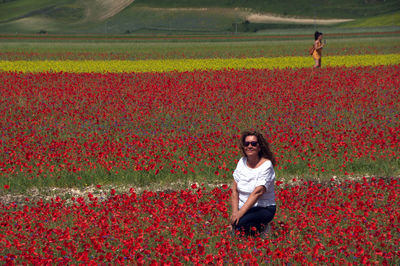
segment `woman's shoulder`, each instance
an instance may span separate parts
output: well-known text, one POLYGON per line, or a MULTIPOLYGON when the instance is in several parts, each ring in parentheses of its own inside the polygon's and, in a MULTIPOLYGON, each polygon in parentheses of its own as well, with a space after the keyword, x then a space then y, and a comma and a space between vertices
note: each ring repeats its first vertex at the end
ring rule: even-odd
POLYGON ((246 167, 246 157, 241 157, 237 163, 235 170, 235 172, 240 172, 245 171, 246 167))
POLYGON ((244 156, 240 158, 237 164, 238 166, 241 165, 245 164, 246 162, 246 157, 244 156))
POLYGON ((260 159, 262 160, 260 167, 261 166, 264 168, 268 168, 272 167, 272 162, 267 158, 264 157, 260 159))

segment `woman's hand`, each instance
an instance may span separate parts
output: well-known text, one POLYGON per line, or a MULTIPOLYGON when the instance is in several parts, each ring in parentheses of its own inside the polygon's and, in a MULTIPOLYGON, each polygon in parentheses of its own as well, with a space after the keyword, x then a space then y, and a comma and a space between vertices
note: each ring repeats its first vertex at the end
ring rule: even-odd
POLYGON ((232 213, 230 218, 230 222, 232 225, 236 225, 241 217, 241 214, 240 216, 239 211, 234 212, 232 213))

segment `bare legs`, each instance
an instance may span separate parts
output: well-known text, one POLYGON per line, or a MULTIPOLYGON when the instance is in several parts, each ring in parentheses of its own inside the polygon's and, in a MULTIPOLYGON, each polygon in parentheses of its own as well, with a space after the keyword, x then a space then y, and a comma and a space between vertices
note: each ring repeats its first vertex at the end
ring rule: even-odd
POLYGON ((314 59, 315 63, 314 67, 312 68, 320 68, 321 66, 321 58, 317 59, 314 59))

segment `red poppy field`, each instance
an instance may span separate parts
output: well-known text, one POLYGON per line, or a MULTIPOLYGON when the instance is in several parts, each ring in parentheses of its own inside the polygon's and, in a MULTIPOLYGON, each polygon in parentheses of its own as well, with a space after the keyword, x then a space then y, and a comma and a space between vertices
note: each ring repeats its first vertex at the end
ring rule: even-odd
POLYGON ((47 203, 40 201, 24 205, 1 205, 1 218, 2 231, 0 244, 2 259, 6 264, 92 264, 114 263, 165 265, 200 264, 263 264, 267 263, 282 264, 287 262, 318 265, 325 264, 364 264, 393 265, 399 262, 400 229, 400 183, 395 179, 373 179, 369 181, 365 179, 361 182, 346 181, 341 184, 322 185, 307 181, 299 185, 284 186, 278 181, 277 200, 279 206, 277 216, 272 223, 272 232, 265 240, 259 237, 247 238, 230 234, 226 223, 228 216, 227 211, 230 191, 226 185, 210 190, 195 186, 189 189, 172 192, 144 192, 138 196, 132 188, 130 193, 118 195, 112 190, 108 199, 102 200, 90 194, 73 200, 73 204, 67 204, 58 197, 47 203))
POLYGON ((234 167, 241 155, 238 146, 239 133, 244 129, 257 128, 265 134, 277 159, 277 215, 273 221, 271 234, 266 239, 231 236, 227 229, 229 185, 220 185, 213 189, 203 186, 173 191, 116 193, 113 189, 104 200, 91 194, 70 201, 57 197, 50 202, 31 200, 7 204, 1 202, 0 259, 7 264, 93 264, 106 263, 151 264, 254 264, 291 262, 309 264, 395 264, 400 262, 400 183, 398 179, 400 164, 399 65, 370 67, 327 67, 314 72, 310 69, 193 71, 187 72, 103 74, 95 73, 28 73, 0 72, 1 87, 0 120, 0 181, 2 193, 25 190, 32 187, 63 187, 116 184, 142 185, 150 183, 166 184, 179 181, 205 183, 230 184, 234 167), (363 178, 352 182, 354 176, 363 178))
POLYGON ((3 185, 8 184, 12 187, 37 185, 39 181, 52 185, 73 184, 94 184, 127 179, 152 181, 184 179, 204 181, 205 177, 211 180, 228 181, 239 157, 238 138, 240 131, 246 128, 257 128, 266 134, 278 161, 277 171, 280 177, 300 177, 308 176, 325 177, 353 175, 395 176, 399 169, 400 126, 399 111, 399 65, 389 66, 349 68, 324 68, 316 74, 311 69, 285 70, 242 70, 123 74, 94 74, 49 73, 27 74, 7 72, 1 73, 3 99, 0 107, 2 132, 0 166, 3 185))

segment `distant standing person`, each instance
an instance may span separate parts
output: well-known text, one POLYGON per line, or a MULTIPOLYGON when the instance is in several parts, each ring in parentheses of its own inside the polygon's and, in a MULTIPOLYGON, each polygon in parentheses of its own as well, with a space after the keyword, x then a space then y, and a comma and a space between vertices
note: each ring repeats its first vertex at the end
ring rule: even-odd
POLYGON ((315 61, 314 69, 315 68, 320 68, 321 66, 322 49, 324 46, 323 42, 322 44, 323 33, 316 31, 314 35, 315 39, 314 46, 314 50, 312 56, 315 61))

